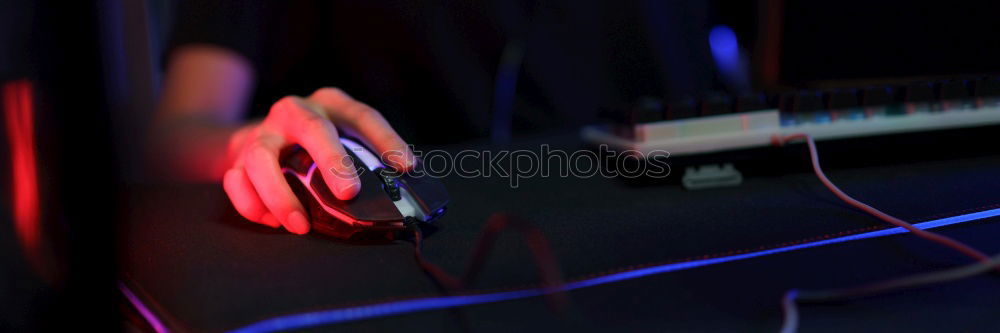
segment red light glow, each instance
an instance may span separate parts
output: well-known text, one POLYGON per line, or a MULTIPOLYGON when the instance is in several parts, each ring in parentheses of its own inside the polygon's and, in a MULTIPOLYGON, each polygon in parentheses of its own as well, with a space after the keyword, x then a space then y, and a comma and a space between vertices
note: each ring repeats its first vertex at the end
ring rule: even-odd
POLYGON ((34 114, 32 83, 26 79, 4 83, 2 90, 3 94, 5 120, 11 156, 12 186, 12 206, 15 231, 24 252, 37 269, 41 259, 40 242, 41 238, 39 196, 33 112, 34 114))

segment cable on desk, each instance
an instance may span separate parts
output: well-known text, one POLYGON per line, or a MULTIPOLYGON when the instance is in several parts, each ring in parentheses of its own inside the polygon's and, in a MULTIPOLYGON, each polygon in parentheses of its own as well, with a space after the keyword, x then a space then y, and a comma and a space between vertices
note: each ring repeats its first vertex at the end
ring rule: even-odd
POLYGON ((798 140, 804 140, 808 146, 813 170, 819 179, 833 194, 846 203, 890 224, 903 228, 920 237, 950 248, 960 252, 979 261, 979 263, 939 272, 922 274, 842 289, 818 291, 801 291, 793 289, 785 293, 781 302, 784 314, 784 321, 781 329, 781 333, 791 333, 797 330, 799 320, 796 305, 797 300, 818 302, 835 300, 866 295, 908 287, 955 280, 975 275, 993 268, 1000 269, 1000 256, 992 258, 966 244, 946 236, 918 228, 913 225, 861 202, 849 196, 832 183, 821 169, 814 140, 809 134, 797 133, 782 137, 777 135, 772 137, 772 144, 779 146, 798 140))
POLYGON ((798 312, 796 306, 796 301, 809 302, 823 302, 836 301, 872 295, 897 290, 953 281, 975 276, 1000 267, 1000 253, 986 261, 965 265, 955 268, 891 279, 847 288, 823 290, 789 290, 782 299, 782 306, 784 310, 784 322, 781 329, 781 333, 792 333, 796 331, 798 324, 798 312))
MULTIPOLYGON (((286 331, 349 322, 379 318, 431 310, 449 309, 467 306, 493 303, 540 296, 554 292, 562 292, 599 286, 666 273, 716 265, 831 245, 908 233, 905 229, 898 227, 885 229, 818 240, 810 242, 744 253, 680 262, 675 262, 620 271, 610 274, 570 281, 558 288, 541 289, 537 288, 522 289, 500 292, 414 298, 395 301, 282 315, 255 322, 233 330, 233 332, 267 332, 286 331)), ((923 229, 932 229, 1000 217, 1000 208, 947 217, 918 223, 917 227, 923 229)))
MULTIPOLYGON (((515 300, 604 285, 661 274, 721 264, 811 248, 901 234, 911 232, 916 234, 924 230, 1000 217, 1000 207, 922 222, 915 226, 901 221, 903 225, 892 223, 898 227, 830 238, 799 244, 748 252, 682 262, 676 262, 624 270, 610 274, 582 279, 563 284, 561 279, 548 283, 548 288, 533 288, 491 293, 455 295, 408 299, 396 301, 283 315, 259 321, 237 328, 232 332, 271 332, 298 329, 426 311, 515 300)), ((421 252, 422 234, 414 222, 408 225, 415 234, 415 255, 422 268, 435 279, 461 287, 467 286, 478 269, 467 269, 462 281, 451 276, 441 268, 426 260, 421 252)), ((774 145, 781 145, 793 140, 805 138, 809 144, 814 170, 823 182, 836 194, 849 203, 854 202, 874 210, 843 193, 826 178, 819 166, 817 154, 812 138, 807 135, 800 134, 783 137, 773 136, 774 145)), ((482 264, 482 259, 474 259, 484 257, 491 244, 484 244, 484 240, 491 241, 504 226, 497 220, 501 218, 494 215, 489 221, 470 263, 470 267, 476 267, 482 264)), ((781 332, 794 332, 798 322, 798 317, 794 302, 799 291, 792 290, 782 299, 786 312, 785 326, 792 328, 781 332)), ((916 285, 911 283, 891 283, 889 288, 864 289, 876 292, 916 285)), ((943 277, 939 279, 927 279, 928 283, 950 281, 943 277)), ((550 259, 538 260, 537 264, 544 267, 543 262, 555 262, 550 259)), ((972 266, 990 266, 983 262, 972 266)), ((960 279, 956 274, 951 279, 960 279)), ((557 272, 555 265, 549 265, 557 272)))
MULTIPOLYGON (((438 284, 448 292, 461 291, 472 284, 480 271, 499 234, 506 229, 511 228, 519 233, 525 240, 533 256, 543 289, 559 290, 564 284, 561 273, 544 234, 536 227, 527 221, 509 214, 497 213, 490 216, 476 244, 472 255, 461 278, 456 278, 437 265, 432 263, 425 258, 422 251, 423 235, 418 222, 407 223, 407 227, 414 233, 414 256, 419 266, 438 284)), ((563 292, 546 293, 550 306, 556 309, 560 309, 568 303, 563 292)))
POLYGON ((820 167, 817 150, 813 138, 807 134, 797 133, 799 134, 792 134, 782 137, 776 136, 772 137, 773 143, 779 146, 795 140, 804 139, 808 146, 813 170, 815 174, 819 179, 833 194, 846 203, 888 223, 901 227, 920 237, 953 249, 982 262, 990 261, 990 257, 975 249, 963 243, 946 236, 917 228, 911 224, 874 208, 855 199, 846 194, 830 181, 820 167))

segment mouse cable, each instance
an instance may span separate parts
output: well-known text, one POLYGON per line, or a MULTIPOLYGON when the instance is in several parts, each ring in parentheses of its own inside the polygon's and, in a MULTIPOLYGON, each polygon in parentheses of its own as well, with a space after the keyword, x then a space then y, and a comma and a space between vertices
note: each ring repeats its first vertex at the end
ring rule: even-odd
MULTIPOLYGON (((561 272, 558 267, 547 240, 541 230, 527 221, 512 215, 504 213, 495 213, 489 217, 477 242, 464 272, 460 278, 456 278, 437 265, 432 263, 425 258, 422 251, 423 233, 419 226, 419 222, 412 219, 405 223, 407 228, 413 232, 414 238, 414 256, 419 266, 447 293, 462 291, 471 285, 474 281, 485 262, 489 253, 492 249, 496 239, 503 230, 511 228, 519 233, 525 240, 533 256, 543 288, 559 289, 564 283, 561 272)), ((563 292, 555 292, 546 294, 549 305, 558 310, 566 305, 567 301, 563 292)))
POLYGON ((953 249, 982 262, 986 262, 990 260, 989 256, 963 243, 946 236, 918 228, 907 222, 878 210, 851 197, 845 193, 829 180, 821 168, 819 162, 817 150, 813 139, 810 135, 801 133, 787 135, 783 137, 777 135, 772 137, 772 144, 780 146, 792 141, 804 139, 808 146, 813 170, 815 174, 819 179, 833 194, 846 203, 871 215, 886 222, 903 228, 917 236, 953 249))
POLYGON ((809 134, 797 133, 784 136, 773 135, 772 143, 779 147, 792 141, 803 140, 808 145, 813 171, 819 179, 833 194, 846 203, 879 219, 907 230, 920 237, 953 249, 977 260, 978 263, 942 271, 922 274, 852 287, 830 290, 808 291, 790 290, 783 295, 781 304, 784 314, 784 319, 781 329, 781 333, 791 333, 797 330, 799 318, 795 302, 799 300, 813 302, 829 301, 861 296, 910 287, 956 280, 976 275, 992 269, 1000 269, 1000 255, 992 258, 961 242, 940 234, 921 229, 850 197, 831 182, 820 167, 818 155, 814 140, 809 134))
POLYGON ((989 260, 938 271, 891 279, 863 285, 838 289, 818 290, 802 290, 792 289, 785 293, 781 301, 784 317, 780 333, 793 333, 797 330, 799 318, 796 301, 807 302, 824 302, 845 300, 860 297, 903 289, 912 288, 964 279, 981 274, 1000 267, 1000 254, 994 256, 989 260))

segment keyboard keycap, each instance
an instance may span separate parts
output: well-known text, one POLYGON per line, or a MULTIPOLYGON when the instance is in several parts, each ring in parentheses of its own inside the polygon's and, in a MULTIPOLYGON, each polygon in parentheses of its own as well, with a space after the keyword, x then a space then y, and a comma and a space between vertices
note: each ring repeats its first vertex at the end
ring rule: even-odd
POLYGON ((904 87, 901 91, 900 101, 908 103, 929 102, 934 99, 934 90, 929 83, 921 82, 917 83, 912 83, 904 87))
POLYGON ((650 122, 661 121, 665 119, 665 110, 662 102, 660 99, 651 97, 641 97, 636 102, 631 111, 631 114, 633 123, 646 123, 650 122))
POLYGON ((700 101, 700 114, 703 116, 726 114, 731 113, 733 109, 731 96, 727 94, 719 92, 706 94, 700 101))
POLYGON ((694 98, 688 97, 681 97, 667 103, 666 116, 667 120, 672 120, 696 117, 698 114, 697 104, 694 98))
POLYGON ((808 112, 823 109, 822 99, 818 93, 810 91, 801 91, 798 92, 787 94, 783 96, 780 107, 783 111, 794 112, 808 112))
POLYGON ((861 93, 861 105, 868 107, 869 106, 879 106, 893 103, 893 98, 889 87, 879 86, 874 87, 868 87, 863 89, 861 93))
POLYGON ((978 97, 991 97, 1000 96, 1000 77, 985 77, 972 81, 973 90, 973 96, 978 97))
POLYGON ((857 91, 854 89, 840 89, 827 93, 825 97, 827 109, 843 109, 855 107, 859 105, 859 101, 857 91))
POLYGON ((761 93, 757 94, 747 94, 739 96, 736 100, 734 107, 734 112, 745 112, 763 110, 773 108, 768 103, 765 95, 761 93))
POLYGON ((970 97, 969 89, 964 81, 953 80, 953 81, 944 82, 937 85, 937 95, 940 100, 952 100, 965 99, 970 97))

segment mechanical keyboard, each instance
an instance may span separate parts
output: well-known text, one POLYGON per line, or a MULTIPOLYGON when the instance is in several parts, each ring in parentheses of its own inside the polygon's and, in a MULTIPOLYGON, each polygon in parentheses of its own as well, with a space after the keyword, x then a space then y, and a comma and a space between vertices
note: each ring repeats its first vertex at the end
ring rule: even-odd
POLYGON ((916 82, 898 86, 879 86, 821 91, 801 91, 772 96, 761 94, 732 97, 718 94, 707 96, 698 101, 686 99, 664 103, 652 98, 643 98, 631 107, 605 110, 601 114, 613 123, 583 127, 581 135, 590 144, 605 144, 615 149, 642 153, 644 157, 667 151, 672 157, 759 147, 770 145, 773 136, 800 133, 810 134, 815 140, 826 140, 994 125, 1000 124, 1000 77, 981 77, 976 79, 933 82, 916 82))

